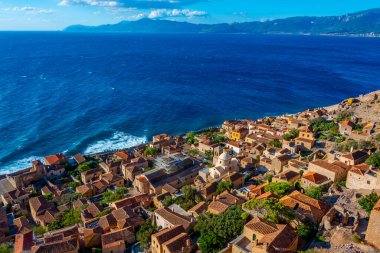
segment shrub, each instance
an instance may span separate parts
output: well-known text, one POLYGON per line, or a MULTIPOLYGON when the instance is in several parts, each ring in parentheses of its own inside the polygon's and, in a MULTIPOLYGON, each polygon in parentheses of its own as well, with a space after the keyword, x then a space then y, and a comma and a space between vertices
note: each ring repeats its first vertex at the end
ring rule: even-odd
POLYGON ((300 131, 298 130, 300 129, 291 129, 289 132, 283 135, 283 139, 284 139, 288 141, 289 141, 298 137, 300 131))
POLYGON ((233 183, 231 181, 227 180, 228 181, 222 181, 218 183, 216 191, 216 194, 220 194, 226 190, 229 190, 233 188, 233 183))
POLYGON ((323 194, 323 187, 319 187, 312 186, 308 187, 305 191, 305 194, 310 197, 315 199, 320 200, 322 198, 323 194))
POLYGON ((373 192, 366 196, 361 198, 358 202, 362 209, 365 210, 369 216, 373 208, 377 202, 378 200, 379 202, 380 197, 377 193, 373 192))
POLYGON ((375 167, 380 167, 380 152, 377 152, 373 154, 364 162, 367 163, 369 165, 371 165, 375 167))
POLYGON ((272 182, 265 186, 264 191, 267 192, 269 191, 275 194, 280 197, 282 197, 289 193, 291 191, 292 187, 292 185, 288 182, 272 182))
POLYGON ((158 231, 158 228, 152 224, 152 223, 150 219, 147 219, 145 223, 138 228, 136 234, 136 239, 140 244, 140 246, 144 249, 148 249, 150 245, 151 239, 151 235, 157 231, 158 231))

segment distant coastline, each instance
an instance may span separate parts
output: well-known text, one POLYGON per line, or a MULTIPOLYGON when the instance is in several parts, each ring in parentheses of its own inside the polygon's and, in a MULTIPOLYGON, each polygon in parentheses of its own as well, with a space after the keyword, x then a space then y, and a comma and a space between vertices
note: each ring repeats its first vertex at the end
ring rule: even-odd
POLYGON ((314 17, 294 17, 265 21, 261 22, 257 21, 240 23, 200 24, 162 20, 142 19, 135 21, 123 21, 119 23, 96 26, 73 25, 68 27, 63 30, 65 32, 95 32, 128 33, 217 33, 240 34, 280 34, 303 35, 338 36, 373 37, 380 37, 380 8, 338 16, 314 17))

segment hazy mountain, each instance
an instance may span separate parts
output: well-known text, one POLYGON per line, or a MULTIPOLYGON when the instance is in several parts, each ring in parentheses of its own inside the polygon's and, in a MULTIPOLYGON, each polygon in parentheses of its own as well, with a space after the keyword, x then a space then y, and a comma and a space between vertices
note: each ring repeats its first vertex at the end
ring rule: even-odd
POLYGON ((68 27, 63 31, 72 32, 132 32, 155 33, 242 33, 273 34, 283 33, 292 34, 340 34, 344 35, 371 34, 380 34, 380 8, 338 16, 314 17, 294 17, 261 22, 249 22, 226 24, 228 23, 210 25, 206 24, 196 24, 184 22, 179 22, 163 20, 142 19, 137 21, 123 21, 119 23, 111 25, 91 26, 76 25, 68 27))

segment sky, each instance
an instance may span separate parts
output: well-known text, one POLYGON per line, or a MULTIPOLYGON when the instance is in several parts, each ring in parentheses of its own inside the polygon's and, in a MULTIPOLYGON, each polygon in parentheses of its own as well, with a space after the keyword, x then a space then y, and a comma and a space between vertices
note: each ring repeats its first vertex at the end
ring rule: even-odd
POLYGON ((157 19, 163 19, 196 23, 225 23, 267 20, 295 16, 317 16, 340 15, 373 8, 380 8, 380 0, 0 0, 0 30, 61 30, 70 25, 78 24, 89 25, 112 24, 125 20, 132 21, 144 18, 157 19))

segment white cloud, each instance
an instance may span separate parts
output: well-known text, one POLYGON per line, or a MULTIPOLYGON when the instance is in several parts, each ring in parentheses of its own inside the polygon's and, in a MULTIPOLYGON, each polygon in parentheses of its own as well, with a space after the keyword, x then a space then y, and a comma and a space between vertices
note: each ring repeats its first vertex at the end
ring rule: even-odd
POLYGON ((83 4, 88 5, 94 6, 109 7, 114 7, 119 5, 120 4, 116 1, 100 0, 61 0, 58 5, 60 6, 75 5, 83 4))
POLYGON ((153 19, 169 17, 188 17, 201 16, 205 16, 208 14, 204 11, 200 11, 187 9, 155 9, 157 10, 152 10, 147 16, 148 18, 153 19))
POLYGON ((34 7, 27 6, 25 7, 20 7, 4 8, 3 11, 11 11, 24 12, 32 14, 50 14, 54 13, 54 10, 50 9, 46 9, 34 7))

